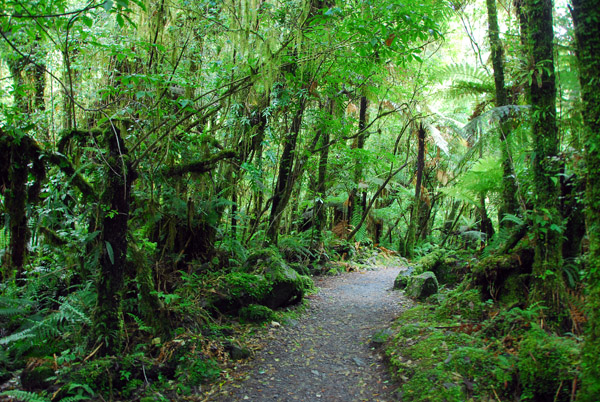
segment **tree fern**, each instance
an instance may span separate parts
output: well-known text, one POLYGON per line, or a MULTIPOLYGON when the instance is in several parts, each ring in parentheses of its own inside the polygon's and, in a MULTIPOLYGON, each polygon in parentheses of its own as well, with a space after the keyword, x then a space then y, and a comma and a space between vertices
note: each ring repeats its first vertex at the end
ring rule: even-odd
POLYGON ((466 96, 489 95, 494 94, 495 89, 493 79, 484 69, 475 67, 465 63, 463 64, 451 64, 443 67, 438 70, 438 77, 444 80, 450 81, 451 84, 445 92, 448 97, 453 98, 460 98, 466 96))
POLYGON ((460 80, 483 83, 491 82, 493 87, 492 78, 485 69, 476 67, 466 63, 461 64, 455 63, 453 64, 446 65, 438 69, 438 75, 441 79, 445 79, 453 81, 460 80))
POLYGON ((490 129, 496 125, 501 119, 519 116, 530 109, 530 106, 526 105, 508 105, 504 106, 496 107, 486 111, 479 116, 475 118, 463 127, 464 136, 469 137, 476 133, 484 134, 491 131, 490 129))

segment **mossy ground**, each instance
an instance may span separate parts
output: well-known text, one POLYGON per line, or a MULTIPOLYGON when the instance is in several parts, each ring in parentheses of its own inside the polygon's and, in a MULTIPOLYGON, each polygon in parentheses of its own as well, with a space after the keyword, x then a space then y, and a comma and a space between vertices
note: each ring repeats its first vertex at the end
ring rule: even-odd
POLYGON ((393 373, 401 383, 399 391, 403 401, 426 401, 445 400, 449 402, 514 400, 547 401, 570 401, 572 389, 578 375, 580 342, 571 335, 559 336, 543 329, 539 308, 500 310, 491 301, 483 302, 478 290, 461 288, 438 295, 434 304, 420 304, 404 313, 393 325, 394 336, 388 341, 386 352, 393 373))

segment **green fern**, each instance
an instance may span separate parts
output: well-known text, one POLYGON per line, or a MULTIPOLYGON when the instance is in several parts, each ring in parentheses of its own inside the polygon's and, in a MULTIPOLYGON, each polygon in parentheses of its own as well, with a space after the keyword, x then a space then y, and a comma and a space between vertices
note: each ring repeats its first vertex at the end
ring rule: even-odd
POLYGON ((437 75, 440 79, 449 81, 452 83, 446 91, 446 96, 453 98, 460 98, 465 96, 488 95, 493 95, 495 88, 492 78, 487 71, 482 68, 478 68, 468 64, 450 64, 439 69, 437 75))
POLYGON ((21 314, 27 314, 28 308, 34 304, 31 300, 23 299, 17 299, 1 296, 0 297, 0 316, 10 317, 21 314))
POLYGON ((60 401, 58 402, 73 402, 93 399, 88 396, 82 395, 76 395, 74 396, 70 396, 60 399, 60 401))
POLYGON ((150 333, 154 332, 153 331, 152 327, 149 326, 144 323, 144 321, 135 315, 131 313, 127 313, 135 322, 138 327, 139 330, 145 332, 150 333))
POLYGON ((31 318, 25 319, 25 323, 29 325, 29 327, 0 339, 0 345, 8 345, 25 340, 29 340, 33 344, 45 341, 50 338, 58 337, 67 332, 74 327, 84 325, 90 325, 91 321, 87 314, 79 308, 74 306, 72 300, 63 300, 58 310, 48 315, 40 320, 31 318))
POLYGON ((17 400, 25 402, 49 402, 52 400, 46 396, 40 395, 36 393, 19 390, 11 390, 0 393, 0 396, 6 396, 14 398, 17 400))
POLYGON ((505 214, 502 220, 503 221, 511 222, 516 224, 518 226, 523 225, 525 222, 522 218, 512 214, 505 214))
POLYGON ((469 122, 468 124, 463 127, 464 136, 468 137, 476 133, 482 133, 491 132, 491 128, 495 126, 502 119, 514 117, 522 114, 530 109, 530 105, 507 105, 505 106, 495 107, 483 113, 469 122))
POLYGON ((504 244, 508 241, 512 234, 512 229, 503 227, 501 227, 494 235, 492 239, 488 243, 488 244, 482 252, 481 259, 489 256, 497 250, 504 246, 504 244))
POLYGON ((492 78, 485 69, 476 67, 466 63, 461 64, 455 63, 444 66, 438 70, 438 75, 443 79, 448 79, 454 81, 460 80, 472 82, 486 83, 492 81, 492 78))
POLYGON ((459 98, 467 96, 486 95, 493 93, 495 89, 492 83, 486 83, 472 82, 459 80, 453 82, 451 86, 446 90, 446 96, 453 98, 459 98))
MULTIPOLYGON (((356 203, 352 216, 351 223, 352 226, 355 227, 359 224, 362 217, 362 207, 360 204, 356 203)), ((364 223, 357 232, 354 237, 356 241, 361 242, 367 238, 366 227, 364 223)))

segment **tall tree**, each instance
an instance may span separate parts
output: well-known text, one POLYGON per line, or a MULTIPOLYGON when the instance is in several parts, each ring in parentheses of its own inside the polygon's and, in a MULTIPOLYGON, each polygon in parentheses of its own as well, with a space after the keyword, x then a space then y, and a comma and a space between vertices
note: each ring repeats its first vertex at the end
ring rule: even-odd
MULTIPOLYGON (((496 1, 494 0, 486 0, 488 16, 489 37, 491 48, 491 55, 494 73, 495 93, 496 106, 500 107, 508 105, 508 100, 507 91, 505 85, 504 62, 504 53, 502 43, 500 39, 496 1)), ((513 168, 511 160, 510 143, 509 139, 511 132, 510 126, 507 122, 507 116, 503 115, 500 124, 500 134, 502 158, 503 176, 503 182, 502 203, 499 213, 500 222, 501 226, 507 225, 508 221, 503 221, 504 214, 515 214, 518 209, 518 205, 516 196, 517 190, 513 168)))
POLYGON ((600 233, 600 156, 600 94, 597 89, 600 81, 600 10, 597 0, 572 0, 572 13, 578 47, 577 55, 579 60, 580 80, 582 91, 585 147, 585 157, 587 168, 586 197, 587 217, 587 231, 589 238, 589 254, 586 262, 587 284, 587 292, 586 297, 588 320, 582 359, 582 385, 578 400, 589 402, 596 401, 600 393, 600 233))
POLYGON ((419 221, 421 205, 421 197, 423 174, 425 166, 425 144, 426 132, 422 122, 417 130, 418 148, 418 152, 416 164, 416 179, 414 200, 411 208, 409 225, 404 246, 401 250, 406 257, 412 257, 414 252, 413 250, 416 239, 416 227, 419 221))
POLYGON ((552 0, 527 0, 527 8, 529 20, 528 31, 530 53, 533 63, 530 89, 532 106, 533 165, 534 209, 535 255, 533 268, 534 280, 534 288, 531 294, 532 300, 549 303, 549 314, 555 318, 560 314, 560 300, 565 289, 559 269, 561 262, 561 218, 559 208, 558 175, 560 171, 558 155, 558 131, 556 119, 556 91, 553 44, 553 9, 552 0))

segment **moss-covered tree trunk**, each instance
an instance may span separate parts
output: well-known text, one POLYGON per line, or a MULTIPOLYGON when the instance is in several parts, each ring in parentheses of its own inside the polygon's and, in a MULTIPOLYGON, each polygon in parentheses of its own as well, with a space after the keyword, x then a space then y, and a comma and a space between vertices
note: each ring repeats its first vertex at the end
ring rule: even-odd
POLYGON ((586 266, 587 274, 587 292, 586 297, 588 320, 582 359, 582 387, 580 391, 578 400, 588 402, 597 401, 600 394, 600 178, 600 94, 598 90, 600 78, 600 7, 597 0, 572 0, 573 7, 572 12, 578 46, 578 53, 583 104, 583 114, 585 126, 584 131, 587 172, 586 192, 587 222, 587 230, 589 238, 589 252, 586 266))
POLYGON ((561 218, 559 210, 559 198, 558 177, 560 170, 558 155, 558 132, 556 120, 556 90, 554 66, 552 0, 527 0, 529 22, 528 27, 529 45, 533 63, 533 77, 530 89, 532 108, 534 156, 533 160, 534 208, 535 258, 533 267, 534 287, 530 295, 533 301, 541 301, 547 305, 550 317, 557 318, 561 313, 560 304, 565 291, 560 268, 561 260, 561 218))
POLYGON ((420 216, 421 196, 421 191, 422 181, 425 163, 425 141, 426 131, 421 123, 417 131, 418 145, 417 165, 415 191, 414 201, 411 211, 409 225, 406 236, 404 247, 400 250, 404 256, 411 258, 413 255, 413 251, 416 239, 416 226, 420 216))
MULTIPOLYGON (((6 196, 6 208, 8 212, 10 240, 9 245, 9 256, 7 264, 9 270, 16 270, 15 274, 16 278, 21 278, 23 273, 23 269, 29 232, 27 224, 26 207, 27 195, 26 186, 28 174, 28 170, 27 165, 29 161, 26 153, 22 146, 17 145, 13 142, 9 149, 9 155, 5 155, 9 161, 8 177, 9 187, 5 194, 6 196)), ((5 279, 13 275, 9 272, 5 272, 5 279)), ((21 141, 20 145, 25 144, 25 141, 21 141)))
MULTIPOLYGON (((502 158, 503 178, 502 204, 499 213, 500 222, 501 226, 508 226, 510 221, 503 221, 502 218, 507 214, 516 214, 518 210, 518 205, 516 196, 517 192, 517 188, 511 160, 510 141, 511 128, 507 121, 506 116, 500 120, 500 134, 502 158)), ((498 107, 508 105, 508 98, 505 86, 504 69, 504 57, 502 43, 500 39, 496 4, 496 0, 486 0, 488 15, 489 36, 491 48, 491 55, 494 73, 496 104, 498 107)))
POLYGON ((126 270, 128 221, 129 217, 132 184, 136 177, 136 173, 132 167, 119 129, 114 126, 106 132, 106 140, 109 152, 106 156, 106 179, 107 183, 101 199, 101 208, 103 213, 101 241, 100 268, 96 283, 97 295, 97 302, 93 316, 93 329, 96 339, 102 343, 100 354, 114 354, 120 351, 123 336, 121 300, 126 270))

